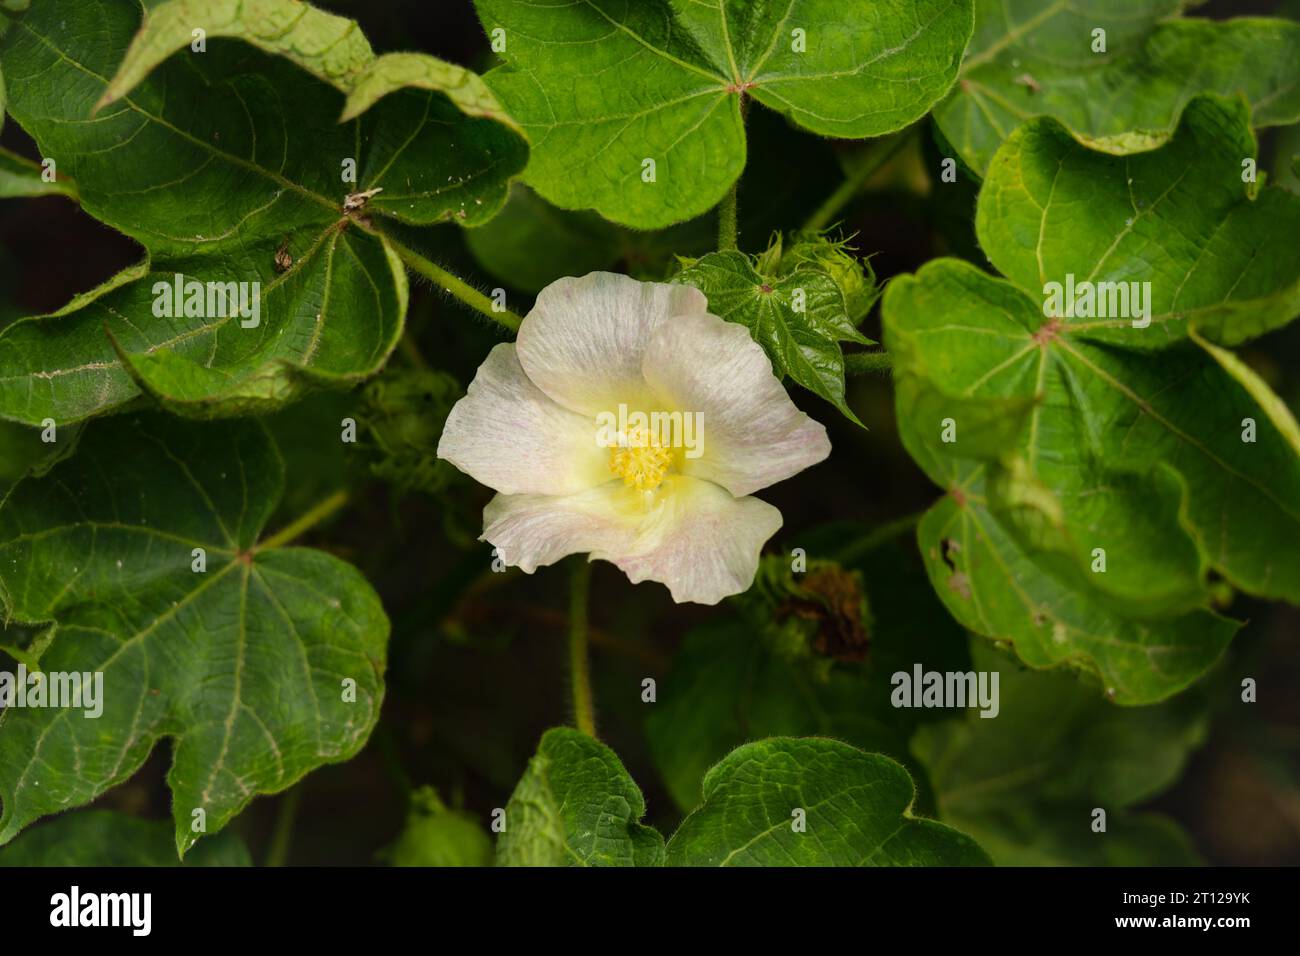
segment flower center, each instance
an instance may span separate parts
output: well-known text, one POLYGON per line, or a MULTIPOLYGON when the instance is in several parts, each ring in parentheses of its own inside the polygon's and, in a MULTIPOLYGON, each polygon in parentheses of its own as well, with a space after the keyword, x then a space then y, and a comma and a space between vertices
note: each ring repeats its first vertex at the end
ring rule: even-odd
POLYGON ((635 488, 640 491, 651 491, 661 483, 669 470, 673 456, 670 449, 662 447, 656 436, 646 429, 635 429, 627 434, 620 444, 611 448, 609 467, 614 474, 622 478, 626 486, 635 488))

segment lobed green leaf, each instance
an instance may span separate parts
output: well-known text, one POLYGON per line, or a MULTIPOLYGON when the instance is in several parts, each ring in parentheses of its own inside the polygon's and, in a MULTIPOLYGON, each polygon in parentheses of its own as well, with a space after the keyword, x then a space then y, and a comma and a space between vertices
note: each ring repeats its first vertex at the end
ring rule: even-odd
POLYGON ((355 568, 318 550, 260 546, 262 531, 283 490, 283 462, 263 426, 255 421, 198 426, 171 418, 122 416, 88 427, 73 456, 18 483, 0 504, 0 596, 8 618, 22 624, 53 624, 53 632, 38 656, 43 671, 103 675, 98 717, 74 707, 11 707, 0 718, 0 844, 40 817, 88 802, 134 773, 163 738, 171 739, 173 758, 167 780, 173 796, 176 847, 182 854, 204 834, 215 834, 257 794, 283 791, 315 767, 355 756, 374 726, 382 697, 388 623, 377 596, 355 568))
MULTIPOLYGON (((1286 256, 1260 249, 1260 271, 1233 256, 1218 256, 1211 238, 1263 201, 1242 197, 1238 164, 1229 170, 1209 138, 1251 144, 1244 106, 1216 99, 1197 99, 1184 114, 1183 127, 1165 148, 1138 158, 1088 155, 1043 119, 1014 133, 996 156, 980 198, 980 239, 1012 281, 997 279, 957 260, 938 260, 891 284, 884 301, 886 339, 895 355, 899 430, 909 452, 948 494, 929 512, 918 531, 936 591, 961 623, 993 639, 1012 641, 1020 658, 1037 668, 1069 663, 1101 674, 1109 694, 1123 704, 1162 700, 1203 674, 1221 653, 1237 626, 1208 610, 1220 591, 1213 576, 1261 596, 1300 601, 1300 556, 1290 544, 1300 534, 1300 457, 1291 418, 1258 379, 1185 337, 1212 313, 1207 334, 1234 341, 1295 316, 1294 265, 1286 256), (1053 311, 1041 281, 1056 270, 1079 270, 1081 278, 1147 279, 1158 311, 1179 320, 1134 329, 1130 319, 1100 322, 1044 313, 1053 311), (985 411, 1008 402, 1030 409, 1013 420, 1008 436, 985 442, 979 426, 985 411), (1113 223, 1117 203, 1140 202, 1177 220, 1153 232, 1131 206, 1132 224, 1113 223), (1175 192, 1185 179, 1197 188, 1186 195, 1175 192), (1185 315, 1169 303, 1196 303, 1185 315)), ((1272 200, 1284 209, 1294 200, 1280 194, 1272 200)))
POLYGON ((705 4, 689 0, 542 0, 475 0, 484 28, 498 42, 505 65, 487 74, 487 82, 535 144, 526 179, 544 197, 562 208, 593 208, 610 220, 639 228, 657 228, 701 214, 716 204, 740 175, 747 159, 742 103, 746 97, 786 115, 803 128, 831 137, 864 138, 899 130, 923 116, 950 88, 972 27, 971 0, 792 0, 782 4, 756 4, 741 0, 705 4))
POLYGON ((815 738, 771 738, 739 747, 709 771, 704 780, 704 803, 680 825, 667 846, 668 866, 955 866, 986 865, 991 861, 973 840, 949 826, 910 815, 916 789, 903 766, 884 756, 865 753, 839 741, 815 738))
POLYGON ((663 863, 663 837, 655 830, 639 822, 645 813, 645 799, 613 751, 588 735, 569 728, 549 729, 505 808, 505 827, 498 844, 498 864, 505 866, 655 866, 663 863))

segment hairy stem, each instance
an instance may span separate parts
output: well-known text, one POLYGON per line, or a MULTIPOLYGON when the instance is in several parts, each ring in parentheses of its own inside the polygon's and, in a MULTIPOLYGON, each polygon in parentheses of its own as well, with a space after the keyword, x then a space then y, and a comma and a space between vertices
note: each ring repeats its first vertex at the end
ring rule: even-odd
POLYGON ((287 526, 258 544, 257 550, 267 550, 284 546, 296 539, 316 525, 331 516, 346 504, 349 494, 344 490, 338 490, 318 503, 307 512, 287 526))
POLYGON ((736 250, 738 241, 737 208, 737 203, 739 179, 730 188, 718 207, 718 251, 725 251, 736 250))
POLYGON ((416 273, 432 281, 445 291, 466 305, 512 331, 517 331, 522 320, 517 314, 507 309, 498 311, 492 300, 463 280, 386 234, 384 238, 407 266, 416 273))
POLYGON ((805 223, 804 230, 820 231, 833 224, 843 207, 856 197, 868 180, 905 145, 914 133, 915 126, 873 141, 866 149, 858 164, 836 190, 821 205, 805 223))
POLYGON ((569 637, 569 649, 573 707, 576 727, 583 732, 595 738, 594 699, 591 686, 588 644, 588 597, 591 569, 590 563, 579 556, 574 562, 570 582, 569 637))
POLYGON ((849 375, 871 373, 889 373, 893 366, 893 359, 890 353, 883 351, 879 352, 859 352, 849 353, 844 356, 845 366, 845 372, 849 375))

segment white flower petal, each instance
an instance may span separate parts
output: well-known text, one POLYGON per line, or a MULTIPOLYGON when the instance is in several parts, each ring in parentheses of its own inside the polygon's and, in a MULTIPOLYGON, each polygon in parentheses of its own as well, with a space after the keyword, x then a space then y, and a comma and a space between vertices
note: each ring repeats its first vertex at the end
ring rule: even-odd
POLYGON ((824 428, 797 408, 776 376, 766 355, 744 327, 708 314, 679 316, 658 325, 646 350, 642 372, 663 406, 686 413, 702 412, 701 456, 684 460, 683 473, 715 482, 740 498, 791 476, 829 456, 831 447, 824 428))
POLYGON ((623 553, 634 545, 641 515, 628 511, 632 493, 618 480, 576 494, 561 496, 531 494, 495 496, 484 510, 484 530, 480 540, 486 540, 496 548, 498 556, 509 566, 518 566, 527 573, 576 553, 623 553))
POLYGON ((538 495, 497 495, 485 509, 483 540, 490 542, 507 565, 518 566, 528 573, 571 554, 582 553, 614 563, 635 583, 651 580, 667 585, 675 601, 711 604, 747 589, 756 575, 761 547, 783 524, 779 510, 753 497, 736 498, 715 484, 678 475, 669 478, 655 493, 640 493, 616 481, 581 493, 561 497, 538 495))
POLYGON ((505 494, 529 493, 565 496, 610 481, 609 451, 597 445, 595 423, 556 404, 529 380, 518 360, 514 343, 503 343, 495 346, 479 369, 465 396, 453 407, 444 427, 436 453, 476 480, 505 494))
POLYGON ((541 291, 534 307, 522 322, 517 338, 519 360, 531 380, 552 399, 569 409, 593 417, 602 412, 616 412, 620 402, 647 411, 650 397, 642 376, 642 359, 650 336, 658 325, 672 316, 705 312, 708 304, 703 294, 689 286, 640 282, 623 275, 596 272, 580 278, 561 278, 541 291))
POLYGON ((667 585, 674 601, 713 605, 725 597, 745 591, 753 583, 763 545, 782 525, 780 510, 754 497, 736 498, 717 484, 677 475, 661 486, 658 504, 639 529, 634 554, 624 555, 595 554, 613 561, 635 584, 649 579, 667 585))

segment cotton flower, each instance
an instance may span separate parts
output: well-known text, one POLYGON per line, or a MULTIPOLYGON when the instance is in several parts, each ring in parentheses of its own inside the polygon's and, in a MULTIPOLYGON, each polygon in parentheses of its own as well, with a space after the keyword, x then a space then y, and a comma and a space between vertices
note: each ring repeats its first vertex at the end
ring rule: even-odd
POLYGON ((542 291, 520 328, 516 342, 496 345, 447 419, 437 454, 498 493, 485 509, 483 536, 502 560, 529 573, 575 552, 614 563, 635 583, 651 579, 667 585, 675 601, 711 604, 750 587, 763 545, 782 525, 781 512, 751 494, 826 458, 831 448, 824 427, 794 407, 765 355, 745 328, 708 313, 706 296, 689 286, 641 282, 612 273, 592 273, 582 278, 561 278, 542 291))

